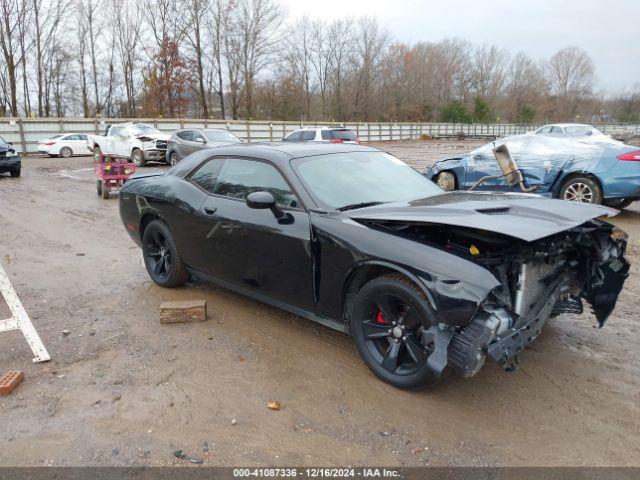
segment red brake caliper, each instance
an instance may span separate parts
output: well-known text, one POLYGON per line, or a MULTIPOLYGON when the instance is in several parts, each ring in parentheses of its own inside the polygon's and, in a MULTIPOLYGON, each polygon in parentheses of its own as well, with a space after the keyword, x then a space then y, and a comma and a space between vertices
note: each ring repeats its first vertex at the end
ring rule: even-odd
POLYGON ((383 324, 387 323, 381 310, 378 310, 376 317, 376 322, 382 324, 383 324))

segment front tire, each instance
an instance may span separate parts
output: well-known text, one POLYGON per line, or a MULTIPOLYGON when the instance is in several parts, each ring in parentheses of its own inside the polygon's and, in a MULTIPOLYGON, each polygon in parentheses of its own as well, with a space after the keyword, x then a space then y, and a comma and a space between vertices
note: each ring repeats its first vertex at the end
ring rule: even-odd
POLYGON ((586 176, 575 176, 566 181, 561 188, 559 193, 559 197, 564 200, 574 201, 579 203, 602 204, 603 198, 602 190, 597 181, 590 177, 586 176))
POLYGON ((67 147, 63 147, 60 151, 60 156, 64 158, 68 158, 72 156, 73 152, 71 148, 67 147))
POLYGON ((439 377, 439 373, 433 370, 427 360, 434 348, 433 344, 423 345, 424 332, 435 324, 435 315, 424 293, 404 276, 397 274, 392 274, 376 278, 365 284, 352 301, 349 313, 351 331, 360 354, 365 363, 378 378, 398 388, 409 389, 421 388, 435 384, 439 377))
POLYGON ((10 176, 14 178, 20 177, 21 173, 21 167, 18 167, 10 171, 10 176))
POLYGON ((178 155, 177 152, 173 151, 175 152, 171 152, 169 156, 169 162, 168 162, 170 166, 175 166, 180 160, 178 155))
POLYGON ((144 260, 147 271, 152 280, 161 287, 174 287, 184 284, 189 278, 189 274, 183 263, 170 231, 166 224, 160 220, 153 220, 146 227, 143 234, 143 243, 142 247, 144 260))
POLYGON ((454 191, 456 188, 456 179, 455 175, 451 172, 447 171, 444 171, 439 173, 436 177, 436 181, 437 185, 445 191, 454 191))
POLYGON ((132 162, 136 167, 142 167, 146 165, 146 160, 144 159, 144 155, 141 149, 134 149, 132 152, 131 156, 132 162))

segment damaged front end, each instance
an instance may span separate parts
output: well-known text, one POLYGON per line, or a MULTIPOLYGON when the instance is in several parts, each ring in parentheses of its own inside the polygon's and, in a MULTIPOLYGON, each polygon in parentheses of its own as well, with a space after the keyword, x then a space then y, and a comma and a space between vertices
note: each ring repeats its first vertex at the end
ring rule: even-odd
MULTIPOLYGON (((488 355, 507 370, 513 369, 517 355, 538 336, 547 320, 564 313, 582 314, 584 301, 588 302, 601 328, 612 312, 629 270, 630 265, 625 254, 627 239, 625 233, 605 222, 593 220, 578 227, 532 243, 507 241, 495 236, 494 243, 474 241, 472 251, 473 261, 481 264, 494 273, 501 283, 480 306, 477 313, 468 325, 454 332, 448 350, 448 365, 463 376, 469 377, 478 373, 488 355)), ((453 248, 464 248, 461 244, 453 248)))
MULTIPOLYGON (((492 358, 507 370, 513 369, 519 353, 540 334, 547 320, 564 313, 583 314, 583 302, 589 304, 601 328, 612 312, 630 268, 626 255, 627 235, 621 230, 606 222, 593 219, 574 227, 533 240, 528 240, 496 232, 465 226, 443 225, 425 222, 370 220, 365 223, 370 227, 440 249, 468 260, 492 273, 498 284, 479 304, 471 319, 463 323, 445 320, 447 324, 440 324, 441 339, 438 373, 447 366, 465 377, 474 376, 483 365, 487 357, 492 358)), ((439 316, 446 319, 448 311, 439 311, 439 316)))

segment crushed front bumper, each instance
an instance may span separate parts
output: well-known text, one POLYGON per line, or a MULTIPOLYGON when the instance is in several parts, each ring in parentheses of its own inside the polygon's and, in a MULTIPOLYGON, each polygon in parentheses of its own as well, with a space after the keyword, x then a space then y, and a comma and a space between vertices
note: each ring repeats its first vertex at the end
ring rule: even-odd
POLYGON ((164 161, 164 160, 166 156, 166 150, 146 150, 143 152, 145 160, 160 160, 164 161))

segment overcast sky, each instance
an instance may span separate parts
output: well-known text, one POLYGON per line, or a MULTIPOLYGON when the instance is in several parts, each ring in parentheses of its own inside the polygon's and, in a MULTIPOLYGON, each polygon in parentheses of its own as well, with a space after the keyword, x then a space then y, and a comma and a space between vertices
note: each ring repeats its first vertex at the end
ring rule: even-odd
POLYGON ((293 17, 305 15, 321 19, 350 18, 365 15, 375 16, 392 34, 394 38, 405 42, 436 41, 451 37, 460 37, 476 44, 487 43, 506 48, 513 54, 522 51, 537 60, 549 57, 562 47, 576 45, 587 51, 594 61, 596 68, 596 87, 608 93, 619 91, 640 83, 640 0, 429 0, 282 0, 293 17))

